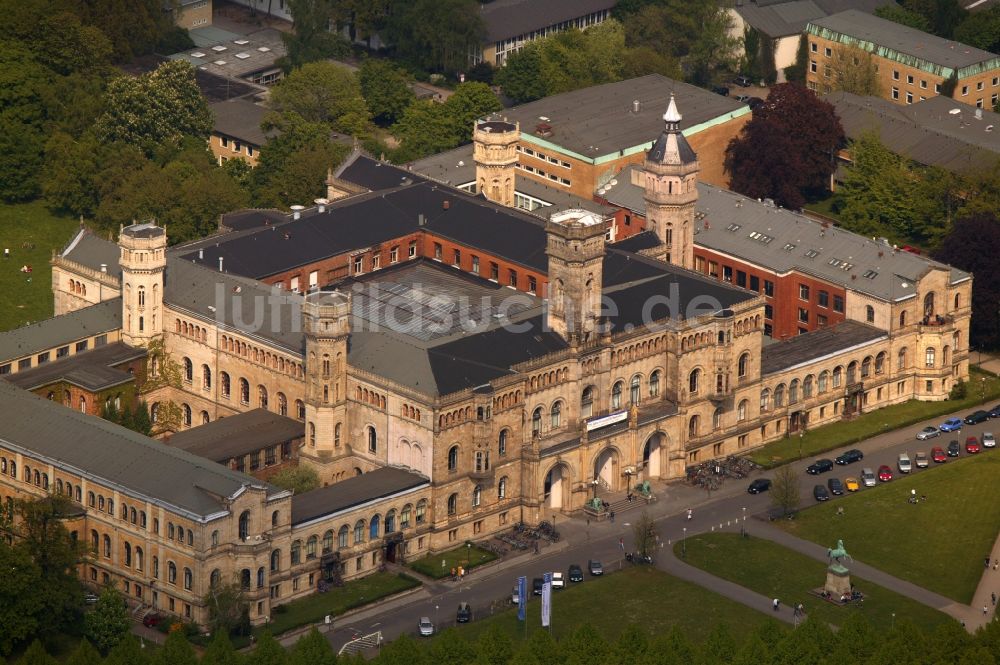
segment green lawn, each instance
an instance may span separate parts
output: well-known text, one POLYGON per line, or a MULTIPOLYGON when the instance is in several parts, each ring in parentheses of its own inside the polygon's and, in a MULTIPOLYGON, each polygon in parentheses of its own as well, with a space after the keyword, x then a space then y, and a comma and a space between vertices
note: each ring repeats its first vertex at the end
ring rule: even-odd
POLYGON ((490 562, 497 558, 495 554, 474 545, 469 549, 465 544, 454 549, 442 553, 434 554, 411 562, 407 565, 418 573, 435 579, 439 579, 449 576, 453 567, 457 569, 460 566, 469 570, 490 562))
MULTIPOLYGON (((585 582, 570 585, 567 589, 553 593, 551 628, 553 637, 560 638, 568 635, 583 623, 588 623, 609 639, 614 639, 631 623, 639 625, 653 635, 660 635, 677 624, 694 644, 705 639, 716 624, 726 623, 739 643, 758 625, 769 619, 767 615, 651 567, 628 566, 622 571, 596 578, 587 577, 585 582)), ((461 634, 472 642, 494 625, 513 638, 523 639, 526 625, 518 621, 516 608, 501 612, 490 618, 475 617, 474 621, 459 628, 461 634)), ((527 629, 529 633, 541 630, 539 597, 532 597, 527 610, 527 629)), ((441 607, 449 615, 441 621, 454 621, 454 607, 441 607)))
MULTIPOLYGON (((1000 529, 1000 454, 987 452, 975 457, 951 461, 894 481, 802 511, 794 521, 783 520, 775 523, 798 536, 830 547, 842 538, 852 556, 879 569, 963 603, 970 603, 983 570, 983 556, 990 552, 1000 529), (916 505, 907 502, 912 488, 929 499, 916 505), (839 517, 834 514, 837 507, 844 507, 844 515, 839 517)), ((913 450, 928 449, 935 443, 914 441, 913 450)))
POLYGON ((839 221, 839 215, 834 210, 834 206, 838 203, 839 197, 837 194, 833 193, 827 197, 818 201, 812 202, 808 202, 803 206, 806 210, 815 212, 819 214, 839 221))
POLYGON ((937 402, 924 402, 913 400, 903 403, 889 406, 864 414, 853 420, 826 425, 806 432, 803 437, 792 436, 769 443, 747 456, 768 469, 799 458, 801 444, 801 457, 809 457, 843 446, 852 444, 886 432, 950 413, 957 410, 970 409, 984 402, 981 396, 985 393, 985 402, 994 402, 1000 395, 1000 377, 971 366, 967 397, 961 400, 948 400, 937 402))
POLYGON ((49 263, 53 249, 60 250, 71 237, 78 227, 77 221, 53 216, 40 201, 26 204, 0 205, 0 331, 16 328, 28 323, 53 317, 53 298, 51 288, 51 271, 49 263), (4 248, 11 249, 11 260, 4 260, 1 255, 4 248), (27 275, 19 271, 24 264, 32 266, 32 273, 27 275), (33 249, 21 248, 25 242, 35 245, 33 249))
MULTIPOLYGON (((912 621, 919 629, 931 629, 938 624, 952 620, 947 615, 853 575, 852 582, 865 596, 863 606, 842 606, 825 601, 809 594, 809 590, 824 586, 826 576, 826 564, 783 547, 770 541, 753 537, 745 539, 734 533, 712 533, 686 539, 686 562, 755 591, 769 598, 777 597, 787 604, 801 602, 809 616, 834 625, 841 625, 852 612, 863 612, 876 630, 888 630, 895 619, 912 621)), ((681 542, 674 545, 675 554, 681 555, 681 542)), ((853 550, 852 541, 844 537, 848 551, 853 550)))

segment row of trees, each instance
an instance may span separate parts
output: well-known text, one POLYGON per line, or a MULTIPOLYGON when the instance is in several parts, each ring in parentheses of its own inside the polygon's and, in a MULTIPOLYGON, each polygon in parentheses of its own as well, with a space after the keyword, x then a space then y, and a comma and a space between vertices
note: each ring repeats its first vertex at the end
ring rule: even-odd
POLYGON ((883 18, 948 39, 954 39, 961 42, 995 52, 1000 44, 1000 32, 997 28, 1000 23, 1000 8, 993 6, 975 13, 968 12, 958 0, 898 0, 876 8, 875 14, 883 18))

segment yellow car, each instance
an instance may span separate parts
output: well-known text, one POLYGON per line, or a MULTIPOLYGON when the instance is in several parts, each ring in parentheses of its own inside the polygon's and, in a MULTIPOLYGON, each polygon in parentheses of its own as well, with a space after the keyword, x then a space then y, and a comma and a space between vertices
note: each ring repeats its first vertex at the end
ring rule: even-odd
POLYGON ((845 487, 848 492, 857 492, 860 488, 859 481, 853 477, 849 477, 845 479, 845 487))

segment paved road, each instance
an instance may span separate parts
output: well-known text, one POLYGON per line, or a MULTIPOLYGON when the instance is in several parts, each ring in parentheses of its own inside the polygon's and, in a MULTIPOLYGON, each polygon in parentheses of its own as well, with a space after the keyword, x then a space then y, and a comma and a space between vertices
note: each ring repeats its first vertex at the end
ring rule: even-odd
MULTIPOLYGON (((562 570, 574 563, 584 566, 591 557, 608 563, 623 558, 622 540, 627 551, 632 549, 631 521, 639 514, 638 508, 618 515, 616 523, 587 523, 582 519, 567 519, 558 525, 563 541, 538 555, 526 555, 510 558, 491 570, 471 573, 463 582, 429 582, 418 594, 351 616, 327 634, 336 649, 356 635, 380 630, 387 641, 406 633, 415 635, 417 619, 426 615, 440 627, 453 625, 458 602, 470 602, 476 620, 490 614, 490 602, 508 597, 519 574, 532 579, 547 571, 562 570)), ((767 494, 752 496, 745 492, 748 481, 728 480, 720 490, 709 493, 677 481, 656 487, 658 500, 647 508, 665 545, 684 536, 717 528, 734 528, 745 519, 751 533, 770 538, 818 558, 825 558, 825 548, 792 537, 753 518, 765 514, 771 502, 767 494), (686 520, 687 508, 693 509, 693 520, 686 520)), ((990 421, 927 441, 916 441, 915 434, 927 424, 941 424, 943 417, 880 435, 853 446, 864 452, 864 460, 846 467, 836 466, 832 472, 816 476, 807 475, 804 468, 813 461, 813 457, 791 463, 801 480, 803 506, 812 504, 812 486, 835 476, 843 480, 847 475, 859 476, 862 468, 887 464, 895 470, 899 452, 929 451, 933 445, 945 446, 953 437, 964 444, 965 437, 995 428, 1000 436, 1000 422, 990 421)), ((662 568, 749 605, 767 611, 769 599, 696 570, 667 555, 657 561, 662 568)), ((956 603, 858 563, 858 574, 945 611, 956 603)), ((791 612, 786 608, 778 617, 791 622, 791 612)), ((934 463, 928 469, 914 470, 914 475, 934 472, 934 463)), ((841 450, 822 455, 833 459, 841 450)), ((979 454, 1000 454, 999 449, 979 454)), ((964 417, 971 410, 954 414, 964 417)), ((752 477, 771 475, 768 471, 752 477)))

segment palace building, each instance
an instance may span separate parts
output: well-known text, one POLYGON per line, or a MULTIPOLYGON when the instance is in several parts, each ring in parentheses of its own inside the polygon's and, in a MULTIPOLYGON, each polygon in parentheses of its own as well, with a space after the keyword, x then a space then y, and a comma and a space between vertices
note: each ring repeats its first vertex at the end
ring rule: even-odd
POLYGON ((252 602, 252 621, 263 622, 276 604, 314 592, 321 580, 364 576, 386 561, 399 561, 489 538, 519 522, 537 523, 555 514, 580 515, 589 499, 616 496, 643 482, 681 478, 689 465, 742 452, 799 431, 909 399, 940 400, 967 374, 971 275, 698 182, 700 159, 681 131, 682 116, 672 97, 641 164, 624 167, 597 202, 540 215, 510 207, 515 184, 508 147, 488 138, 511 123, 483 120, 476 131, 480 196, 357 154, 329 179, 328 197, 292 212, 246 211, 225 216, 218 235, 168 248, 168 230, 151 222, 124 227, 116 244, 82 230, 52 261, 57 317, 39 324, 44 350, 19 337, 1 348, 16 349, 16 359, 0 359, 10 382, 46 363, 49 374, 97 352, 86 346, 42 364, 38 355, 82 337, 60 323, 114 302, 115 344, 149 352, 132 374, 165 440, 150 439, 58 404, 62 394, 24 382, 36 395, 5 384, 0 402, 0 493, 10 497, 65 492, 85 509, 72 528, 94 545, 84 578, 118 584, 139 602, 204 622, 203 596, 214 581, 237 579, 252 602), (295 497, 266 483, 271 467, 296 463, 314 467, 325 486, 295 497), (776 321, 800 301, 809 303, 810 325, 787 335, 775 335, 776 321), (609 229, 628 215, 637 231, 621 242, 608 242, 609 229))

